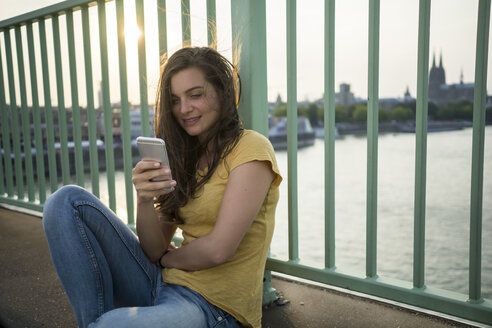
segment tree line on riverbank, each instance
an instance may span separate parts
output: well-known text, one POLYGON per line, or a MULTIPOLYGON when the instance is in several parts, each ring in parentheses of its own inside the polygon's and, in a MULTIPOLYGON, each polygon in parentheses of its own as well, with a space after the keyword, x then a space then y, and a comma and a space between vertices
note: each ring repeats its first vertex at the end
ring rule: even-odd
MULTIPOLYGON (((443 104, 428 103, 428 116, 429 120, 440 121, 449 121, 460 120, 473 121, 473 103, 466 100, 460 100, 456 102, 443 104)), ((400 122, 414 120, 416 115, 416 101, 409 102, 401 102, 392 108, 388 109, 380 105, 379 110, 379 122, 388 122, 395 121, 400 122)), ((335 122, 340 123, 344 122, 359 123, 367 121, 367 103, 358 103, 349 106, 335 105, 335 122)), ((324 109, 317 103, 309 103, 309 104, 298 106, 298 115, 303 116, 308 118, 313 126, 317 126, 324 121, 324 109)), ((285 103, 281 103, 275 107, 271 116, 278 117, 286 116, 286 110, 287 108, 285 103)), ((492 124, 492 106, 486 109, 486 124, 492 124)))

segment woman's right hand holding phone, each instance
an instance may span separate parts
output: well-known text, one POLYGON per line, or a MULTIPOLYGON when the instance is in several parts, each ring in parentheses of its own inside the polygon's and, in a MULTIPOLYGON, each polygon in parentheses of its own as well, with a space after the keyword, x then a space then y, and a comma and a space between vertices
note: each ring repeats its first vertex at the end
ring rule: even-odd
POLYGON ((137 197, 139 202, 153 202, 154 198, 173 191, 176 184, 176 180, 163 180, 159 181, 159 177, 166 176, 170 176, 171 172, 169 167, 161 167, 159 162, 155 161, 142 160, 136 164, 132 171, 132 181, 137 192, 137 197))
POLYGON ((167 180, 158 180, 166 176, 170 176, 171 172, 169 167, 162 167, 158 161, 142 160, 137 163, 132 171, 132 181, 137 192, 137 210, 136 231, 143 250, 151 262, 157 262, 167 249, 176 228, 174 224, 165 223, 158 219, 159 214, 154 205, 154 201, 155 197, 169 193, 173 191, 176 181, 171 179, 167 180))

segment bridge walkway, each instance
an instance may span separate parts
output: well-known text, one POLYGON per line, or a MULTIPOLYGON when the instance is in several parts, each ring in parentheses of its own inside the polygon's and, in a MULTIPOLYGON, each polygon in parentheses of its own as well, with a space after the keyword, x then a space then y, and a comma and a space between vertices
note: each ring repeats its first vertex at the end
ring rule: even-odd
MULTIPOLYGON (((52 265, 43 232, 40 217, 18 212, 0 206, 0 327, 11 328, 76 327, 76 323, 69 304, 52 265)), ((289 279, 284 276, 274 275, 272 284, 282 298, 289 301, 282 305, 273 304, 264 308, 262 324, 264 328, 316 327, 337 327, 341 328, 356 327, 401 327, 418 327, 437 328, 460 327, 480 327, 469 323, 454 321, 454 318, 443 318, 371 299, 289 279)))

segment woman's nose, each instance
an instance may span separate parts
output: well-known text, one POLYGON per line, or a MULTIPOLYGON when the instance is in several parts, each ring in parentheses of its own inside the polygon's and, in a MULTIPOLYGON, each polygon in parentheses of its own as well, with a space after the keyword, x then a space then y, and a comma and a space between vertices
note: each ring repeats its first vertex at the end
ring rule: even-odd
POLYGON ((180 103, 180 112, 184 114, 188 113, 188 112, 192 111, 192 108, 190 104, 187 100, 182 100, 180 103))

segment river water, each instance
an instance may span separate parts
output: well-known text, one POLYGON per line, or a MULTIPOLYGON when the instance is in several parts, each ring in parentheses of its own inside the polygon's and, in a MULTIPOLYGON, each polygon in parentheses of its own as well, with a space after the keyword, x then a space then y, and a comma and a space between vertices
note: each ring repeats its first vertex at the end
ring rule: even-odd
MULTIPOLYGON (((428 134, 425 260, 425 285, 468 294, 469 241, 472 128, 462 130, 428 134)), ((378 141, 378 210, 377 259, 378 275, 412 282, 413 270, 413 240, 415 153, 415 134, 380 134, 378 141)), ((335 141, 335 266, 342 271, 364 276, 365 270, 366 208, 366 169, 367 137, 346 136, 335 141)), ((324 141, 317 139, 314 146, 298 150, 298 183, 299 189, 298 204, 299 256, 302 263, 320 267, 324 265, 324 141)), ((483 205, 482 258, 482 289, 484 297, 492 299, 492 125, 486 128, 483 205)), ((281 197, 278 205, 276 227, 271 249, 271 257, 288 258, 287 185, 286 178, 281 186, 281 197)), ((282 176, 287 177, 287 152, 276 152, 282 176)))
MULTIPOLYGON (((472 141, 472 128, 461 130, 428 134, 425 260, 425 285, 468 294, 468 289, 471 155, 472 141)), ((378 200, 377 271, 380 276, 408 281, 412 281, 415 155, 415 134, 380 134, 378 141, 378 200)), ((366 186, 366 164, 367 140, 365 136, 345 136, 335 141, 335 264, 340 271, 362 276, 365 272, 366 186)), ((298 151, 298 201, 299 255, 301 263, 323 268, 324 259, 324 140, 316 140, 315 145, 298 151)), ((492 125, 485 129, 485 163, 483 187, 482 274, 482 294, 492 300, 492 125)), ((281 185, 280 198, 277 211, 276 226, 271 248, 271 257, 283 259, 288 258, 287 161, 287 151, 277 151, 276 155, 284 181, 281 185)), ((118 215, 126 220, 125 192, 123 172, 116 172, 117 207, 118 215)), ((101 199, 107 197, 105 174, 100 177, 101 199)), ((90 178, 86 177, 86 187, 90 188, 90 178)))

